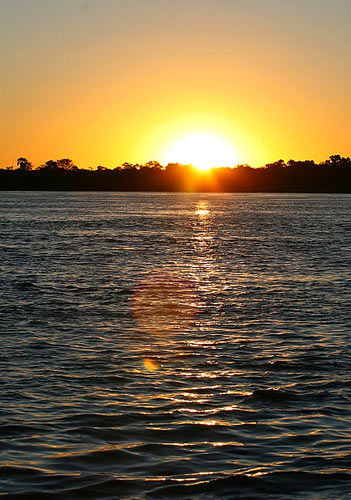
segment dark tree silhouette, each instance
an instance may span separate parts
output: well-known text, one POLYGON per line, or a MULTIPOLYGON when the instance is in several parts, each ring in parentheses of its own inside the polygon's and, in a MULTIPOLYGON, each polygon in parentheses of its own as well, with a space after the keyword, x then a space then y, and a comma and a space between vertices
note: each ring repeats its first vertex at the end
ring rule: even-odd
POLYGON ((62 169, 74 171, 72 170, 78 170, 78 167, 74 164, 72 160, 67 158, 66 158, 55 161, 57 162, 57 167, 62 169))
POLYGON ((346 158, 339 155, 333 155, 325 162, 326 166, 339 167, 350 167, 351 165, 351 158, 349 157, 346 158))
POLYGON ((25 172, 32 170, 32 166, 31 162, 27 159, 23 157, 21 157, 17 159, 17 164, 18 166, 20 171, 25 172))
POLYGON ((53 160, 49 160, 45 162, 45 164, 40 167, 38 169, 49 170, 53 171, 58 169, 58 162, 53 160))
POLYGON ((201 172, 192 166, 175 163, 171 163, 164 167, 156 161, 150 161, 141 165, 126 162, 112 169, 99 165, 96 170, 88 169, 79 169, 70 159, 50 160, 33 170, 32 165, 26 158, 22 157, 17 160, 18 169, 12 170, 8 168, 0 169, 0 190, 90 190, 121 191, 179 191, 202 192, 339 192, 351 193, 351 158, 333 154, 329 159, 319 164, 311 160, 298 161, 291 159, 286 163, 282 159, 259 168, 253 168, 245 164, 234 167, 222 167, 213 169, 208 172, 201 172))

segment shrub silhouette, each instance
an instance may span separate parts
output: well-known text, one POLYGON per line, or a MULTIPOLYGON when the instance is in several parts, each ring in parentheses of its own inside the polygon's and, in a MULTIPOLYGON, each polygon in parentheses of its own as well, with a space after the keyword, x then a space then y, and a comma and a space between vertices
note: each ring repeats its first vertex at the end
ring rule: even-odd
POLYGON ((159 191, 212 192, 337 192, 351 193, 351 158, 333 154, 324 162, 317 164, 311 160, 297 161, 290 159, 286 164, 282 159, 259 168, 253 168, 246 164, 233 167, 219 167, 203 173, 190 165, 171 163, 164 167, 156 161, 150 161, 144 164, 125 163, 112 169, 99 165, 96 170, 78 168, 71 159, 49 160, 35 169, 27 158, 21 157, 17 161, 18 168, 8 167, 0 169, 0 190, 77 190, 106 191, 159 191))

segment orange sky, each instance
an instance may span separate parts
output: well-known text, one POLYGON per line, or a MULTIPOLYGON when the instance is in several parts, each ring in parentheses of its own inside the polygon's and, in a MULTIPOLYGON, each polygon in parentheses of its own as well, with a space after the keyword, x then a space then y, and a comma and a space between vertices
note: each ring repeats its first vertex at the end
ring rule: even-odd
POLYGON ((36 165, 50 159, 68 157, 81 167, 103 165, 112 167, 124 162, 163 161, 173 143, 186 134, 202 133, 215 134, 233 147, 236 160, 256 166, 282 158, 325 160, 331 154, 350 155, 350 42, 351 2, 346 0, 97 0, 0 0, 1 121, 0 140, 0 166, 13 165, 19 156, 26 156, 36 165))

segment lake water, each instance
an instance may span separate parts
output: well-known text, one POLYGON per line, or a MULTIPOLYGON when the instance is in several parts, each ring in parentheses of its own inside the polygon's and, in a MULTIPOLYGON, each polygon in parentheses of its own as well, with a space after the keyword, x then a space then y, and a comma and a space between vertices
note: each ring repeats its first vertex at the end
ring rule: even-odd
POLYGON ((90 193, 1 192, 0 201, 1 350, 0 355, 1 392, 0 423, 1 449, 0 492, 10 499, 148 499, 165 498, 194 499, 351 499, 350 425, 351 421, 350 356, 351 246, 351 195, 90 193))

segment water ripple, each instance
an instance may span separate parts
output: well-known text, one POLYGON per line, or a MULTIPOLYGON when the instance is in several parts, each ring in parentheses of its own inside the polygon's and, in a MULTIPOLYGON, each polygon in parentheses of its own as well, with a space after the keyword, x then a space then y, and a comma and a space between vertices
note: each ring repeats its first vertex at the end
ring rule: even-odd
POLYGON ((104 193, 3 193, 0 203, 0 282, 3 294, 0 312, 2 343, 0 366, 2 381, 0 421, 2 464, 0 471, 0 496, 10 499, 150 499, 155 498, 212 499, 291 499, 346 500, 351 490, 350 453, 351 398, 350 385, 351 354, 349 349, 351 281, 350 195, 291 195, 104 193))

